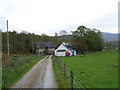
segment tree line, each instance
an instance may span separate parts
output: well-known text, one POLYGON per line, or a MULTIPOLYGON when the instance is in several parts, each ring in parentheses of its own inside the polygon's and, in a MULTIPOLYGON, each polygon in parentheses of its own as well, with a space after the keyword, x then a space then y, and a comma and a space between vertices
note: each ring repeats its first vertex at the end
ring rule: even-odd
POLYGON ((80 51, 78 52, 83 53, 87 51, 102 51, 104 47, 104 41, 102 37, 102 35, 100 31, 100 30, 95 29, 91 30, 91 29, 84 26, 79 26, 76 31, 72 31, 73 38, 72 41, 72 45, 74 49, 80 51))
MULTIPOLYGON (((76 31, 71 31, 72 33, 72 35, 68 35, 67 32, 68 31, 63 30, 58 33, 54 33, 56 34, 53 36, 49 36, 45 34, 39 35, 35 35, 34 33, 30 33, 22 32, 18 33, 15 31, 9 31, 9 44, 10 52, 11 54, 26 53, 35 53, 35 48, 36 50, 35 43, 38 42, 55 42, 56 47, 58 47, 62 42, 66 42, 71 44, 73 49, 77 50, 78 52, 83 53, 87 51, 100 51, 102 50, 104 46, 104 42, 102 38, 102 34, 101 34, 100 30, 95 29, 91 30, 92 29, 87 28, 84 26, 79 26, 76 31)), ((3 53, 7 53, 7 32, 2 32, 2 49, 3 53)))
MULTIPOLYGON (((15 31, 11 32, 10 30, 9 33, 9 43, 10 53, 13 54, 24 53, 22 54, 27 53, 32 53, 33 51, 34 48, 35 50, 35 43, 38 42, 55 42, 56 41, 54 37, 45 35, 46 34, 38 35, 33 34, 35 33, 30 34, 32 33, 26 33, 24 32, 18 33, 15 31)), ((3 53, 7 53, 7 32, 2 32, 2 49, 3 53)))

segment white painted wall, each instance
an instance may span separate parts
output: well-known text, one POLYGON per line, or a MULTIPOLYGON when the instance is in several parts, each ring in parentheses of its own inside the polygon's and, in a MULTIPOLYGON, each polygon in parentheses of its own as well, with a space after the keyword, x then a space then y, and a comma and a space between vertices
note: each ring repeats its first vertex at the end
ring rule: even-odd
POLYGON ((66 50, 66 49, 62 43, 55 51, 55 56, 65 56, 65 52, 57 52, 57 50, 66 50))
POLYGON ((55 50, 55 56, 66 56, 66 52, 57 52, 57 50, 69 50, 67 51, 71 52, 70 57, 72 54, 73 53, 62 44, 55 50))
POLYGON ((57 51, 56 56, 66 56, 66 53, 64 52, 58 52, 57 51))
POLYGON ((71 50, 74 51, 74 55, 76 55, 76 50, 71 50))
POLYGON ((72 55, 72 51, 73 51, 75 52, 74 53, 75 56, 76 54, 76 50, 75 50, 70 51, 72 50, 67 49, 63 44, 64 44, 66 43, 62 43, 55 51, 55 56, 66 56, 66 52, 57 52, 57 50, 66 50, 67 52, 67 50, 71 53, 70 56, 72 55))

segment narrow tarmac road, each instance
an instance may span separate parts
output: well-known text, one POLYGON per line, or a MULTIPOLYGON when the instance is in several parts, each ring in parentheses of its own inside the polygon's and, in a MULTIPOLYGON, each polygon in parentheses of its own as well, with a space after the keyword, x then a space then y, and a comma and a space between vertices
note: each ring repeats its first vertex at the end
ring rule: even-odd
POLYGON ((30 70, 19 80, 18 81, 18 82, 14 84, 11 88, 57 88, 57 84, 54 77, 54 73, 53 71, 52 64, 51 55, 49 56, 47 58, 47 56, 40 61, 30 70))

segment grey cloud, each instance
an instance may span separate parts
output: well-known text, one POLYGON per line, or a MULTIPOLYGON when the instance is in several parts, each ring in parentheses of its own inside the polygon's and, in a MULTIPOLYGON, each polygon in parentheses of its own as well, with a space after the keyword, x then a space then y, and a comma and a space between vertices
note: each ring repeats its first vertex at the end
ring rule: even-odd
POLYGON ((112 28, 118 27, 118 13, 116 12, 114 13, 110 13, 94 21, 90 22, 87 23, 90 24, 94 25, 98 27, 109 28, 111 29, 112 28))

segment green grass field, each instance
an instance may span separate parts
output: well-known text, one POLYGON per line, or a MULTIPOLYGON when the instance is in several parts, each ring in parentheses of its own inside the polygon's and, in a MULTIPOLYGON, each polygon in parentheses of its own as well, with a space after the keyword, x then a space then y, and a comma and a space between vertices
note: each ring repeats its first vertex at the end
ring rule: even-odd
POLYGON ((12 57, 11 55, 10 60, 6 60, 8 59, 2 61, 3 64, 2 69, 2 88, 10 88, 16 81, 17 83, 17 79, 18 80, 28 71, 39 61, 43 58, 44 58, 44 56, 40 57, 39 57, 36 55, 23 55, 25 56, 12 57))
POLYGON ((69 57, 59 57, 60 61, 61 59, 62 64, 66 63, 66 67, 70 67, 73 71, 73 74, 75 74, 82 80, 86 83, 88 87, 93 88, 117 88, 118 86, 118 52, 116 51, 110 51, 108 52, 92 52, 85 55, 80 55, 69 57))
POLYGON ((57 81, 58 87, 59 88, 67 88, 64 78, 63 78, 59 68, 58 67, 56 62, 54 58, 53 57, 52 55, 52 60, 53 64, 52 62, 53 66, 53 69, 56 81, 57 81))

